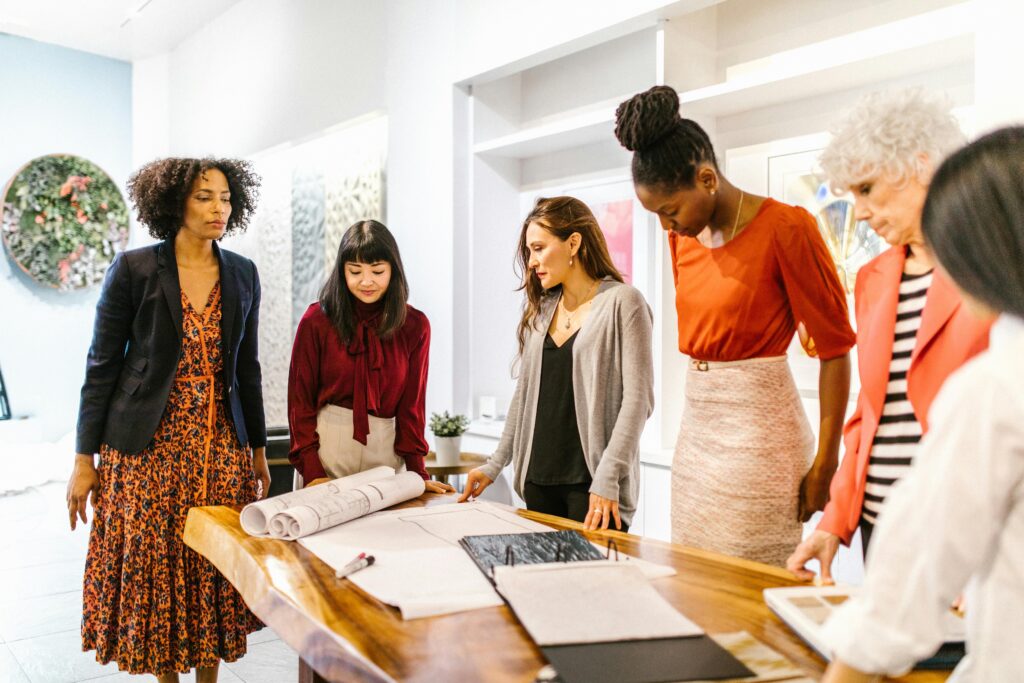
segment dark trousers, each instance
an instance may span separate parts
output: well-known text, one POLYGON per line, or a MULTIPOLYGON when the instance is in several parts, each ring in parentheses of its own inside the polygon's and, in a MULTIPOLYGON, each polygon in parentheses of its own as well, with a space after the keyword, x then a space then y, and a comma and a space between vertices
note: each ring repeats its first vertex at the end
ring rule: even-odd
POLYGON ((860 521, 859 527, 861 532, 861 536, 863 556, 866 564, 868 549, 874 526, 872 523, 868 522, 862 518, 860 521))
MULTIPOLYGON (((526 481, 524 489, 524 498, 528 510, 548 514, 573 520, 583 523, 589 510, 590 482, 586 483, 562 485, 544 485, 526 481)), ((609 529, 616 530, 614 516, 609 520, 609 529)), ((628 525, 623 522, 621 531, 628 532, 628 525)))

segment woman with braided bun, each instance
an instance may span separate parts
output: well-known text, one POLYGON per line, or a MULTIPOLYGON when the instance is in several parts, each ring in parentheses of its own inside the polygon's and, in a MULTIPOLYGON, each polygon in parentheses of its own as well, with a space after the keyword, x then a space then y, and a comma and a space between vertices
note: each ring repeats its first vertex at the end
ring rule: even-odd
POLYGON ((680 117, 678 94, 668 86, 657 86, 622 103, 617 110, 616 137, 633 154, 632 173, 636 194, 645 208, 657 214, 668 238, 676 290, 679 350, 691 358, 686 378, 686 402, 672 466, 672 540, 681 544, 781 566, 801 536, 801 523, 824 506, 836 464, 849 387, 849 351, 854 342, 843 288, 814 218, 806 210, 744 192, 730 183, 720 171, 709 136, 696 122, 680 117), (815 454, 814 438, 786 359, 786 351, 800 322, 813 338, 820 361, 820 436, 815 454))

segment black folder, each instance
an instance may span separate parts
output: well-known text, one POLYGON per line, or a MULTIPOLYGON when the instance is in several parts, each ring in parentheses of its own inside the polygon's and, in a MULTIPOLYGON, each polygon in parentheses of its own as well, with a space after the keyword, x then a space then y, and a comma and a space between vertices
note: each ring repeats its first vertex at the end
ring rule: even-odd
MULTIPOLYGON (((539 647, 545 657, 558 673, 562 683, 662 683, 699 680, 713 680, 752 677, 754 673, 707 635, 687 637, 549 646, 539 647)), ((614 541, 610 541, 607 558, 582 535, 575 531, 564 530, 547 532, 466 536, 459 543, 493 584, 493 566, 506 565, 617 559, 617 550, 613 557, 614 541)))

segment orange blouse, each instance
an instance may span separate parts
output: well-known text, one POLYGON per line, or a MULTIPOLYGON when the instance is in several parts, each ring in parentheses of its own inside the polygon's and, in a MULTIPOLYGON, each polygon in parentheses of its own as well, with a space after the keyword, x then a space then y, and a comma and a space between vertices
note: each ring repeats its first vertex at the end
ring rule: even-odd
POLYGON ((719 248, 708 248, 694 238, 669 233, 678 317, 679 350, 695 360, 726 361, 785 355, 799 321, 804 322, 822 360, 846 355, 856 341, 849 322, 847 301, 834 264, 815 221, 806 210, 766 198, 753 220, 740 234, 719 248))

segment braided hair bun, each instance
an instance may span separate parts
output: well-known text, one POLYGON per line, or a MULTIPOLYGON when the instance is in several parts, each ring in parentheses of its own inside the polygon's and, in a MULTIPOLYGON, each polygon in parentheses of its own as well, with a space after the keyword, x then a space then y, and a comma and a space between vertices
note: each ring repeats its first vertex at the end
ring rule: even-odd
POLYGON ((616 111, 616 119, 615 134, 620 143, 629 151, 641 151, 649 148, 658 143, 676 128, 681 120, 679 113, 679 98, 675 90, 668 86, 660 85, 638 94, 620 104, 616 111))

